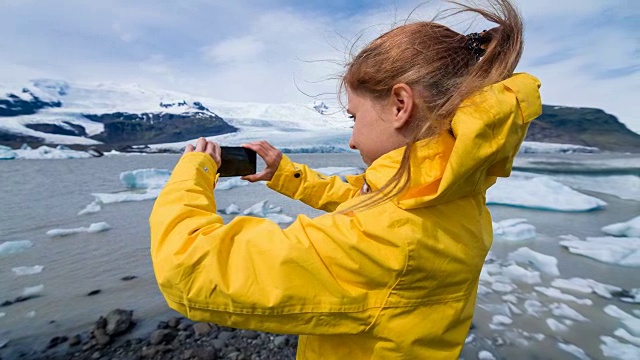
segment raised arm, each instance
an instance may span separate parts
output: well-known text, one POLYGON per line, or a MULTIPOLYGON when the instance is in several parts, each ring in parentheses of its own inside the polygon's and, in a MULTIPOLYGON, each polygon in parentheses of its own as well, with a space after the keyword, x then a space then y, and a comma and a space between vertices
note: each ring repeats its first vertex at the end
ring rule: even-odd
POLYGON ((158 284, 169 306, 195 321, 205 321, 230 326, 282 333, 326 334, 363 332, 373 323, 390 290, 404 271, 407 248, 403 242, 367 235, 380 229, 361 229, 358 214, 347 215, 329 214, 313 219, 301 216, 286 230, 266 219, 238 216, 226 226, 217 214, 213 191, 217 165, 208 154, 193 152, 184 155, 174 170, 169 181, 157 199, 150 217, 151 255, 158 284))
POLYGON ((293 199, 299 200, 314 208, 329 212, 333 212, 339 205, 359 194, 360 188, 344 181, 338 176, 326 176, 302 164, 295 163, 266 141, 262 141, 243 145, 257 152, 263 159, 266 165, 265 169, 260 173, 243 177, 246 180, 253 181, 266 180, 268 187, 280 193, 293 199))

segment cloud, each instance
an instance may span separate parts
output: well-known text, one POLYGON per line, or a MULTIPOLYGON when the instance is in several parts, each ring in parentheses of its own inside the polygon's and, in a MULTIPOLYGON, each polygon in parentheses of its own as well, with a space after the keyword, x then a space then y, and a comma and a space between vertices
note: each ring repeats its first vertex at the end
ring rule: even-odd
MULTIPOLYGON (((427 1, 400 0, 392 2, 331 0, 322 3, 287 0, 216 2, 204 0, 141 0, 133 2, 124 0, 50 0, 0 3, 0 81, 19 78, 50 77, 87 81, 118 81, 198 94, 221 99, 254 102, 311 102, 310 94, 327 94, 324 99, 334 99, 337 83, 332 77, 340 73, 356 38, 356 50, 395 24, 402 23, 413 10, 412 19, 429 20, 444 4, 440 1, 427 1)), ((598 107, 617 116, 633 130, 640 132, 640 117, 632 110, 640 94, 638 32, 640 28, 636 20, 640 15, 640 4, 632 0, 542 0, 534 1, 516 0, 522 11, 526 25, 524 54, 518 70, 530 72, 541 79, 543 100, 549 104, 598 107)), ((449 20, 447 24, 462 32, 482 30, 487 23, 449 20)))

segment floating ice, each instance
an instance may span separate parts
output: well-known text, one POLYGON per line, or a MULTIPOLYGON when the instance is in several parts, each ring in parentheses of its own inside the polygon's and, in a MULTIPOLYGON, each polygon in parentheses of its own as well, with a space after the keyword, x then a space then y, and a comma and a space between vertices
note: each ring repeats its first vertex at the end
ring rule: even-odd
POLYGON ((53 229, 46 232, 46 235, 53 237, 57 237, 66 236, 79 233, 85 232, 90 233, 94 233, 106 231, 110 229, 110 226, 105 222, 100 222, 98 223, 93 223, 88 227, 81 227, 69 229, 53 229))
POLYGON ((640 336, 640 318, 637 318, 632 315, 625 312, 614 305, 607 305, 604 309, 605 313, 613 317, 620 319, 625 326, 628 330, 633 336, 640 336))
POLYGON ((86 214, 99 212, 101 210, 101 206, 102 202, 100 200, 96 199, 95 199, 82 210, 78 212, 78 216, 86 215, 86 214))
POLYGON ((30 311, 24 315, 26 316, 24 317, 29 318, 34 318, 36 315, 36 311, 30 311))
POLYGON ((568 294, 566 294, 557 289, 553 288, 543 287, 535 287, 534 289, 539 292, 543 293, 549 297, 561 300, 572 301, 584 305, 591 305, 594 303, 589 299, 580 299, 568 294))
POLYGON ((640 177, 636 175, 587 175, 565 174, 553 174, 552 178, 574 189, 592 191, 612 195, 625 200, 631 200, 640 201, 640 177))
POLYGON ((516 241, 532 239, 536 237, 536 231, 534 226, 526 223, 527 219, 507 219, 493 224, 493 232, 496 239, 500 239, 512 241, 516 241))
POLYGON ((230 204, 228 207, 223 210, 225 214, 238 214, 240 213, 240 209, 238 205, 234 204, 230 204))
POLYGON ((590 360, 590 357, 586 355, 586 353, 580 348, 575 345, 571 344, 563 343, 560 342, 557 344, 560 349, 565 351, 573 355, 577 358, 581 360, 590 360))
POLYGON ((0 160, 11 160, 16 158, 17 154, 9 147, 0 145, 0 160))
POLYGON ((28 240, 19 240, 15 241, 7 241, 0 244, 0 255, 5 255, 17 253, 25 250, 33 246, 32 242, 28 240))
POLYGON ((582 322, 589 322, 589 319, 583 316, 575 310, 563 303, 554 303, 549 306, 553 315, 570 319, 582 322))
POLYGON ((624 329, 619 328, 614 331, 614 335, 615 335, 635 345, 640 346, 640 337, 632 336, 629 332, 624 329))
POLYGON ((41 285, 38 285, 30 287, 26 287, 23 289, 22 296, 27 297, 33 296, 38 294, 42 292, 44 288, 44 285, 40 284, 41 285))
POLYGON ((481 360, 496 360, 495 356, 490 352, 485 350, 483 350, 478 353, 478 359, 481 360))
POLYGON ((614 236, 618 236, 633 237, 640 238, 640 215, 626 222, 612 224, 604 227, 601 230, 607 234, 614 236))
POLYGON ((93 193, 92 195, 99 201, 103 204, 108 204, 124 202, 151 200, 156 199, 161 191, 160 187, 155 189, 147 189, 146 191, 140 192, 127 191, 115 193, 93 193))
POLYGON ((588 257, 606 263, 624 266, 635 267, 640 267, 640 238, 636 237, 621 238, 613 237, 587 237, 585 241, 580 240, 574 236, 564 236, 565 241, 560 241, 560 245, 567 247, 570 252, 576 254, 588 257))
POLYGON ((601 151, 598 148, 594 147, 581 146, 579 145, 565 144, 545 143, 540 142, 524 141, 521 146, 518 153, 521 154, 558 154, 563 153, 567 154, 574 153, 596 153, 601 151))
POLYGON ((40 265, 36 265, 34 266, 24 266, 16 267, 12 268, 12 272, 17 276, 30 275, 41 273, 44 268, 44 266, 40 265))
POLYGON ((493 282, 491 286, 491 289, 495 291, 504 293, 508 293, 512 291, 516 288, 513 284, 498 282, 493 282))
POLYGON ((609 299, 613 297, 611 293, 622 291, 622 289, 618 287, 606 284, 603 284, 591 279, 575 278, 569 279, 555 279, 551 282, 551 286, 564 289, 576 291, 584 293, 595 293, 602 297, 609 299))
POLYGON ((526 300, 524 304, 526 311, 527 309, 527 314, 537 317, 540 317, 541 313, 547 311, 547 310, 542 304, 542 303, 536 300, 526 300))
POLYGON ((553 331, 558 332, 565 332, 569 330, 569 328, 556 320, 552 318, 549 318, 545 320, 547 324, 553 331))
POLYGON ((622 360, 635 360, 640 359, 640 347, 635 346, 630 344, 626 344, 619 341, 611 337, 605 336, 601 336, 600 339, 604 342, 599 346, 604 356, 611 357, 622 360))
POLYGON ((88 153, 83 151, 78 151, 72 150, 63 146, 59 146, 55 149, 44 145, 36 149, 18 149, 13 151, 17 154, 17 159, 64 159, 85 158, 89 158, 93 156, 88 153))
POLYGON ((270 213, 268 214, 267 214, 266 218, 278 224, 284 224, 291 223, 295 220, 293 218, 283 214, 270 213))
MULTIPOLYGON (((6 313, 4 312, 0 312, 0 318, 7 316, 6 315, 6 313)), ((1 349, 1 344, 0 347, 1 349)))
POLYGON ((499 178, 494 186, 487 191, 487 204, 509 205, 530 208, 548 210, 574 212, 579 211, 587 211, 601 208, 606 206, 606 202, 601 200, 578 192, 565 185, 546 177, 532 177, 522 174, 513 174, 508 178, 499 178))
POLYGON ((628 295, 619 297, 622 302, 636 303, 640 304, 640 288, 634 288, 636 289, 631 289, 628 291, 628 295))
POLYGON ((541 283, 540 272, 530 271, 525 269, 515 264, 513 264, 502 269, 502 274, 512 280, 517 281, 523 282, 529 284, 536 284, 541 283))
POLYGON ((250 184, 250 182, 243 180, 239 177, 234 177, 227 180, 218 182, 215 187, 215 190, 227 190, 232 189, 237 187, 246 186, 250 184))
POLYGON ((478 304, 479 307, 495 315, 503 315, 509 317, 511 316, 510 310, 508 306, 505 304, 496 304, 486 303, 485 303, 478 304))
POLYGON ((523 313, 520 309, 513 304, 511 303, 507 303, 508 306, 511 312, 516 315, 522 315, 523 313))
POLYGON ((131 171, 122 172, 120 175, 120 180, 126 187, 134 189, 162 188, 168 180, 171 174, 171 170, 150 168, 148 169, 139 169, 131 171))
POLYGON ((492 318, 492 322, 493 324, 502 325, 508 325, 513 323, 513 321, 510 317, 502 315, 494 315, 492 318))
POLYGON ((346 176, 351 175, 356 175, 364 173, 364 169, 356 167, 323 167, 314 169, 316 171, 324 175, 331 176, 335 175, 340 177, 344 181, 346 181, 346 176))
POLYGON ((555 257, 539 253, 532 250, 527 247, 522 247, 515 251, 510 253, 508 256, 509 259, 517 262, 529 264, 536 268, 538 270, 546 274, 553 276, 559 276, 559 271, 557 267, 557 260, 555 257))
POLYGON ((257 203, 244 210, 242 213, 244 215, 254 216, 261 217, 266 217, 268 213, 267 200, 263 200, 263 201, 257 203))
POLYGON ((516 304, 518 301, 515 295, 511 294, 507 294, 509 295, 504 295, 500 298, 503 298, 501 299, 507 302, 516 304))

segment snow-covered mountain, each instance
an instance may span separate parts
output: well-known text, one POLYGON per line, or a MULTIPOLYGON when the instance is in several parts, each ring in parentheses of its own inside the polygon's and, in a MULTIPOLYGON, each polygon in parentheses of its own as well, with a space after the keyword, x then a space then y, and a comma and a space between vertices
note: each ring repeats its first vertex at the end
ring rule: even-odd
POLYGON ((307 105, 244 103, 228 102, 176 92, 142 88, 136 85, 108 84, 86 84, 44 79, 31 81, 27 86, 0 87, 0 144, 15 145, 23 142, 53 144, 104 145, 114 147, 130 145, 150 145, 157 150, 175 149, 200 136, 206 136, 227 145, 238 145, 248 141, 265 139, 282 148, 300 151, 347 151, 351 124, 342 111, 331 109, 321 102, 313 102, 307 105))

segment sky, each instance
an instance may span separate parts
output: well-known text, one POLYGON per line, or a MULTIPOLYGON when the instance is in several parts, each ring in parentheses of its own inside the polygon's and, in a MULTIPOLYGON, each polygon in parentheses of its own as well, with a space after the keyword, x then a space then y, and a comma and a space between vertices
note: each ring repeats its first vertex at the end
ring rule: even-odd
MULTIPOLYGON (((1 0, 0 5, 0 83, 27 84, 28 79, 47 78, 83 82, 135 83, 143 86, 177 91, 231 101, 279 103, 308 103, 316 99, 336 102, 337 78, 352 50, 357 50, 382 33, 407 20, 431 20, 436 11, 448 7, 443 1, 313 0, 308 1, 280 0, 249 1, 185 0, 178 1, 160 0, 1 0)), ((640 22, 640 0, 513 0, 523 15, 525 26, 525 50, 517 71, 528 72, 541 79, 544 104, 600 108, 616 116, 631 130, 640 133, 640 22)), ((445 24, 463 33, 483 30, 489 26, 484 21, 452 20, 445 24)))

